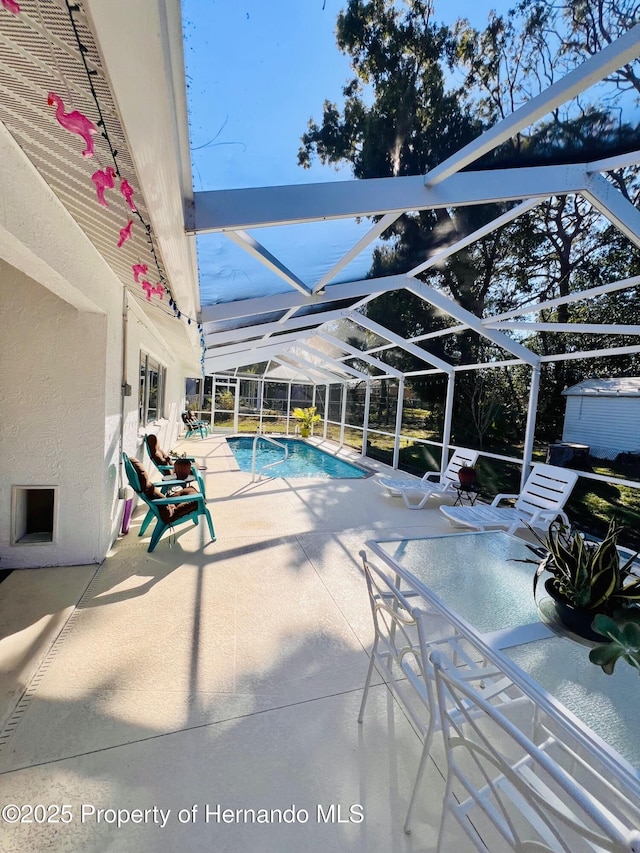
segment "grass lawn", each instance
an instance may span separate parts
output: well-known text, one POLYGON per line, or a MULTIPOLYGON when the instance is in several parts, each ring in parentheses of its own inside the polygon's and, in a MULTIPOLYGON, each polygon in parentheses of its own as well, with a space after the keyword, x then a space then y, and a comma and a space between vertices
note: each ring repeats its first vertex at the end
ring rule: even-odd
MULTIPOLYGON (((566 506, 567 515, 575 526, 587 533, 599 538, 605 534, 611 518, 615 517, 625 529, 619 540, 621 544, 640 551, 640 490, 612 484, 580 478, 566 506)), ((500 493, 515 494, 519 492, 521 465, 481 457, 478 463, 478 480, 482 487, 482 497, 488 501, 500 493)), ((399 455, 399 469, 420 476, 427 470, 438 470, 440 463, 440 448, 402 440, 399 455)), ((589 463, 592 473, 624 479, 640 480, 640 466, 589 458, 589 463)), ((368 455, 390 464, 393 456, 393 437, 369 434, 368 455)), ((490 448, 495 453, 515 456, 522 453, 522 447, 490 448)), ((533 452, 533 461, 546 462, 546 445, 538 445, 533 452)), ((420 430, 420 438, 438 440, 435 434, 420 430)))
MULTIPOLYGON (((640 551, 640 490, 612 484, 580 478, 566 506, 567 515, 576 527, 596 537, 603 537, 610 519, 614 516, 625 529, 619 540, 621 544, 640 551)), ((440 470, 440 448, 435 445, 416 443, 415 438, 437 442, 441 436, 420 426, 417 420, 413 426, 404 429, 399 452, 399 469, 420 476, 428 470, 440 470)), ((482 499, 489 501, 498 493, 517 494, 519 490, 521 465, 482 457, 478 463, 478 481, 482 488, 482 499)), ((588 463, 593 473, 624 479, 640 480, 640 465, 631 463, 611 462, 590 458, 588 463)), ((367 456, 392 465, 394 442, 393 435, 368 431, 367 456)), ((263 417, 262 430, 268 433, 286 433, 286 417, 278 417, 263 417)), ((362 431, 346 426, 344 433, 344 444, 361 453, 362 431)), ((243 415, 240 419, 239 432, 255 433, 259 423, 259 417, 243 415)), ((514 457, 522 454, 522 446, 490 447, 491 452, 514 457)), ((547 444, 534 447, 533 458, 534 462, 546 462, 547 444)), ((340 436, 340 427, 334 424, 327 424, 327 438, 338 443, 340 436)), ((227 419, 216 413, 216 426, 233 426, 232 414, 227 419)), ((314 431, 316 436, 322 436, 323 424, 319 422, 314 431)), ((296 424, 291 419, 290 430, 291 435, 296 424)), ((386 432, 392 432, 394 427, 381 427, 386 432)))

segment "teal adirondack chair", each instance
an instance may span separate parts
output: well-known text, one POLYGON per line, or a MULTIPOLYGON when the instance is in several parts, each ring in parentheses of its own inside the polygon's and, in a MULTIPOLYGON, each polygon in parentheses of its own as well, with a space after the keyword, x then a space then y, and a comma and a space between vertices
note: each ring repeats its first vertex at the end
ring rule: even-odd
MULTIPOLYGON (((148 441, 148 435, 144 434, 144 445, 151 462, 163 478, 174 473, 173 465, 166 465, 158 464, 154 459, 151 452, 148 441)), ((206 493, 204 481, 195 464, 195 457, 186 456, 184 457, 177 457, 191 463, 191 473, 198 485, 199 489, 206 498, 206 493)))
POLYGON ((207 425, 201 421, 194 421, 190 420, 187 412, 185 410, 181 416, 183 422, 186 430, 186 439, 199 432, 202 439, 204 439, 208 433, 207 425))
MULTIPOLYGON (((167 497, 149 497, 145 492, 145 486, 149 484, 147 472, 142 469, 142 474, 137 471, 127 454, 122 454, 126 474, 129 484, 136 493, 148 506, 148 511, 143 521, 138 535, 142 537, 155 517, 156 523, 148 549, 149 553, 153 552, 163 533, 168 529, 188 521, 192 521, 197 525, 200 516, 204 516, 207 522, 212 541, 216 540, 212 519, 206 506, 204 494, 182 495, 167 497), (198 507, 188 514, 167 522, 161 518, 160 507, 164 505, 186 503, 195 502, 198 507)), ((156 491, 164 487, 174 484, 179 484, 183 481, 165 481, 159 484, 152 484, 156 491)))

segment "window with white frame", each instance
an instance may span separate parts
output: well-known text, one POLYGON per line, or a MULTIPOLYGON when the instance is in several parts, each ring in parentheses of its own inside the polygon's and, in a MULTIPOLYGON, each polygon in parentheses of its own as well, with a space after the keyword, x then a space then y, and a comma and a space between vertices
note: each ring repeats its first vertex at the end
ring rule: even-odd
POLYGON ((164 416, 164 399, 166 376, 166 368, 161 365, 148 354, 141 352, 140 357, 139 413, 139 423, 143 426, 164 416))

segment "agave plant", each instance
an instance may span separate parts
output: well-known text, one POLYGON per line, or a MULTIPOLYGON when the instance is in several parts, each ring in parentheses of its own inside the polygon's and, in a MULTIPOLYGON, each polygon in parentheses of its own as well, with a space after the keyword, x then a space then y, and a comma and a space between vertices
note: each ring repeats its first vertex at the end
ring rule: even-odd
POLYGON ((612 519, 604 539, 598 543, 586 540, 582 534, 559 522, 552 522, 545 538, 532 531, 546 552, 534 576, 534 596, 540 575, 546 570, 552 575, 551 585, 559 596, 578 609, 597 612, 610 612, 640 603, 640 578, 632 570, 637 553, 623 563, 616 543, 622 530, 612 519))

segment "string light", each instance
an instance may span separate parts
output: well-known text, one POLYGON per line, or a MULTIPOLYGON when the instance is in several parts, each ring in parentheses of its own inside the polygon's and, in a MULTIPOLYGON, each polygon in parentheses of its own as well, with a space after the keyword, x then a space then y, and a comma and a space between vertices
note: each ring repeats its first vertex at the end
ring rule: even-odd
MULTIPOLYGON (((159 281, 153 290, 161 299, 165 291, 169 297, 169 306, 178 320, 185 319, 189 327, 195 318, 191 318, 179 309, 174 296, 165 278, 160 265, 154 242, 151 224, 146 222, 132 200, 133 190, 126 178, 121 175, 117 158, 118 152, 112 144, 96 90, 92 78, 97 74, 96 70, 89 67, 86 56, 88 50, 81 40, 74 14, 81 11, 79 5, 65 0, 70 22, 87 78, 91 94, 95 103, 99 119, 96 124, 107 144, 114 164, 113 170, 120 180, 120 190, 133 215, 137 217, 145 231, 146 239, 157 273, 159 281)), ((201 364, 204 376, 206 346, 202 326, 198 323, 202 353, 201 364)), ((120 246, 129 237, 133 220, 129 221, 120 232, 120 246)), ((143 264, 132 266, 134 280, 138 283, 143 264)), ((147 292, 147 297, 149 300, 152 292, 147 292)))

